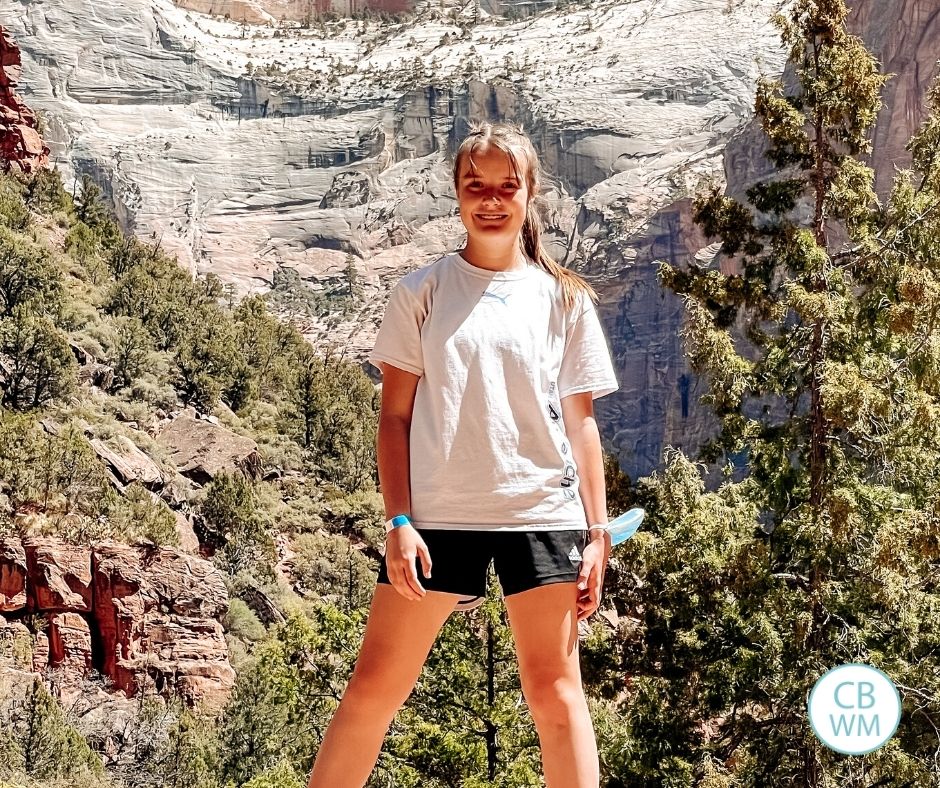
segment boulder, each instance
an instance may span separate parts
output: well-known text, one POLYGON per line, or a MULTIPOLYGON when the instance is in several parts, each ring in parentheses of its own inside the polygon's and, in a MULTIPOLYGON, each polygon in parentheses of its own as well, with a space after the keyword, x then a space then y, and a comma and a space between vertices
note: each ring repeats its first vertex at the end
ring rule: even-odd
POLYGON ((108 445, 96 437, 88 441, 98 457, 105 463, 120 482, 124 485, 137 481, 146 487, 153 489, 163 486, 163 475, 158 465, 129 438, 123 435, 117 435, 110 439, 108 445))
POLYGON ((254 440, 238 435, 224 427, 195 417, 194 413, 189 410, 183 412, 164 427, 157 437, 158 443, 169 451, 169 458, 177 467, 180 473, 199 484, 206 484, 219 473, 239 471, 254 479, 261 476, 261 463, 257 445, 254 440))
POLYGON ((8 612, 18 610, 26 606, 26 579, 27 571, 26 556, 21 542, 17 539, 2 539, 0 543, 0 612, 8 612))

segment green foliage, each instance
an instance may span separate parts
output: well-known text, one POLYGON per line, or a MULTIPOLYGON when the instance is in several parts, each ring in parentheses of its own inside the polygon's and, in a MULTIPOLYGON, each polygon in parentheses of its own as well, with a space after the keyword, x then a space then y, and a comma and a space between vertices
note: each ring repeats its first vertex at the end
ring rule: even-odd
POLYGON ((223 622, 226 631, 244 642, 260 642, 267 636, 267 630, 251 609, 241 599, 234 597, 229 600, 229 607, 223 622))
POLYGON ((257 775, 244 784, 244 788, 303 788, 306 782, 295 770, 291 763, 285 760, 281 760, 274 766, 257 775))
POLYGON ((142 539, 151 541, 158 545, 179 546, 180 542, 174 514, 165 503, 136 481, 128 486, 124 497, 114 494, 107 496, 108 504, 105 509, 112 537, 128 543, 132 543, 142 539))
POLYGON ((35 499, 38 494, 35 471, 36 465, 42 455, 42 445, 36 418, 31 414, 18 414, 0 407, 0 482, 14 510, 35 499))
POLYGON ((348 490, 374 485, 375 465, 375 442, 378 425, 379 396, 371 382, 358 366, 333 357, 321 358, 307 345, 298 352, 290 387, 290 404, 283 414, 288 428, 309 452, 314 466, 324 478, 348 490))
POLYGON ((210 717, 180 706, 177 710, 176 720, 169 728, 165 746, 158 759, 160 766, 157 776, 165 788, 219 788, 218 772, 220 756, 214 720, 210 717))
POLYGON ((62 296, 62 285, 60 272, 50 260, 48 251, 19 233, 0 225, 0 317, 9 318, 19 306, 29 306, 36 310, 52 313, 56 311, 62 296))
POLYGON ((33 312, 23 306, 18 306, 10 318, 0 319, 0 352, 7 357, 8 370, 5 376, 1 405, 23 410, 41 407, 50 401, 64 397, 74 389, 77 371, 77 364, 65 337, 48 317, 33 312))
POLYGON ((224 710, 220 726, 220 741, 224 755, 222 777, 239 785, 277 768, 283 762, 293 764, 298 774, 309 772, 322 734, 338 702, 353 665, 364 626, 364 614, 358 610, 346 615, 327 604, 316 604, 309 617, 297 611, 290 612, 285 623, 276 629, 273 639, 262 647, 238 676, 231 700, 224 710))
MULTIPOLYGON (((290 376, 290 360, 292 352, 300 346, 300 336, 293 328, 278 321, 267 309, 263 296, 248 296, 240 302, 234 313, 236 340, 244 355, 244 364, 250 375, 250 399, 258 398, 267 399, 284 388, 290 376)), ((241 402, 247 401, 248 397, 242 397, 241 402)), ((233 404, 233 410, 238 408, 233 404)))
MULTIPOLYGON (((728 275, 693 264, 684 269, 662 266, 664 284, 685 297, 689 319, 684 332, 692 365, 709 383, 707 398, 721 420, 721 433, 703 449, 702 460, 739 462, 716 492, 705 493, 699 470, 679 454, 669 455, 665 472, 641 484, 637 491, 651 521, 617 558, 641 566, 639 573, 614 572, 618 601, 638 624, 623 644, 619 664, 634 674, 620 708, 632 737, 630 758, 617 763, 624 780, 707 780, 746 786, 858 784, 847 761, 821 746, 805 724, 807 691, 826 669, 845 662, 864 662, 882 668, 901 688, 906 723, 883 749, 857 759, 869 782, 926 785, 936 781, 936 730, 940 721, 940 586, 935 578, 940 556, 940 349, 936 316, 940 311, 940 178, 940 87, 931 90, 929 118, 910 144, 916 170, 899 173, 885 206, 878 205, 872 172, 864 162, 885 79, 859 40, 845 33, 846 8, 842 0, 801 0, 777 20, 798 81, 791 95, 779 81, 759 83, 755 110, 770 141, 769 157, 781 170, 778 177, 747 190, 750 207, 715 192, 697 201, 694 215, 708 236, 718 236, 738 273, 728 275)), ((618 660, 600 664, 600 681, 611 689, 618 660)))
POLYGON ((24 199, 25 188, 22 182, 17 178, 9 174, 0 174, 0 226, 5 226, 15 231, 22 231, 28 228, 30 221, 30 214, 24 199))
POLYGON ((355 549, 347 537, 319 532, 299 534, 292 542, 291 547, 296 554, 292 562, 292 573, 297 589, 313 594, 347 610, 367 604, 373 592, 376 574, 369 561, 360 550, 355 549))
POLYGON ((24 193, 24 200, 30 209, 41 215, 52 215, 57 213, 61 215, 70 216, 74 211, 74 204, 71 196, 63 186, 60 173, 56 170, 50 169, 40 169, 26 178, 24 193))
POLYGON ((139 319, 131 317, 116 317, 115 321, 116 337, 108 359, 114 371, 117 385, 129 386, 140 377, 144 370, 146 361, 154 348, 149 332, 139 319))
POLYGON ((96 232, 83 222, 79 220, 71 226, 65 240, 65 247, 67 252, 82 265, 87 267, 90 261, 96 254, 99 248, 99 237, 96 232))
POLYGON ((207 541, 221 546, 221 551, 217 558, 232 576, 245 569, 253 570, 261 574, 270 574, 275 560, 273 540, 266 524, 257 510, 251 482, 242 475, 236 473, 217 475, 209 485, 201 509, 207 531, 207 541))
POLYGON ((3 733, 0 738, 8 741, 7 754, 12 757, 9 763, 0 766, 0 775, 21 772, 36 780, 47 780, 61 778, 80 780, 103 776, 104 770, 101 761, 77 730, 69 724, 61 707, 46 690, 39 679, 35 679, 27 691, 24 706, 15 709, 9 719, 0 724, 3 733))
POLYGON ((105 246, 110 247, 120 242, 121 232, 110 210, 104 203, 101 190, 88 173, 82 175, 77 194, 74 200, 74 208, 77 218, 88 227, 102 242, 105 246))

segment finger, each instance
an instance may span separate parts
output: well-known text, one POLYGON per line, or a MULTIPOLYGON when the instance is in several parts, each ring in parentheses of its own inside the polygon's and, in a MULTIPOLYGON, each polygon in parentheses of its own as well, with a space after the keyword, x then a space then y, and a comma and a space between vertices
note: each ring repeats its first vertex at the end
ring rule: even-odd
POLYGON ((579 591, 584 591, 589 581, 591 568, 585 566, 583 561, 579 572, 577 582, 577 587, 579 591))
POLYGON ((403 567, 396 565, 393 572, 390 568, 389 575, 398 593, 407 599, 412 600, 414 595, 409 586, 406 579, 403 567))
POLYGON ((421 597, 409 581, 407 570, 407 565, 400 563, 397 567, 396 575, 399 585, 401 594, 406 598, 413 601, 418 601, 421 597))
POLYGON ((412 556, 407 561, 405 568, 405 573, 406 579, 410 587, 417 595, 419 599, 425 594, 425 590, 421 585, 417 575, 416 562, 416 557, 412 556))
POLYGON ((419 545, 418 549, 422 566, 423 574, 425 578, 431 578, 431 570, 432 564, 429 551, 426 545, 419 545))

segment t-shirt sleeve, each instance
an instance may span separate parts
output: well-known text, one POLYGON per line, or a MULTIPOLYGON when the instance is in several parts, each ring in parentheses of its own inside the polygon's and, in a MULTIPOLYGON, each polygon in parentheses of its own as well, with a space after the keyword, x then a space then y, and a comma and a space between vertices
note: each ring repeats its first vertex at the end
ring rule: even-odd
POLYGON ((417 299, 400 281, 392 290, 374 346, 367 359, 376 366, 381 361, 420 376, 424 374, 424 366, 420 332, 424 316, 417 299))
POLYGON ((578 315, 568 326, 565 341, 565 347, 558 380, 559 397, 563 398, 569 395, 589 391, 593 392, 592 400, 602 397, 619 389, 607 340, 604 334, 595 306, 587 294, 582 292, 581 297, 574 307, 574 313, 578 315))

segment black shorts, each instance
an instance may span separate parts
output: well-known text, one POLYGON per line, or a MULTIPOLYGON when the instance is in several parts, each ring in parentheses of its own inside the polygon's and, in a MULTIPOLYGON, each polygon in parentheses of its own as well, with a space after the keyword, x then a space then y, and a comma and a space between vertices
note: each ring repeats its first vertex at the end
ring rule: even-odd
MULTIPOLYGON (((581 563, 581 555, 588 542, 588 530, 556 530, 498 531, 426 529, 417 528, 418 532, 425 541, 432 561, 432 578, 425 578, 420 558, 415 558, 419 582, 426 590, 485 597, 488 569, 492 559, 504 597, 544 585, 561 582, 573 582, 577 579, 581 563)), ((384 558, 376 582, 390 584, 384 558)))

